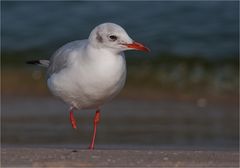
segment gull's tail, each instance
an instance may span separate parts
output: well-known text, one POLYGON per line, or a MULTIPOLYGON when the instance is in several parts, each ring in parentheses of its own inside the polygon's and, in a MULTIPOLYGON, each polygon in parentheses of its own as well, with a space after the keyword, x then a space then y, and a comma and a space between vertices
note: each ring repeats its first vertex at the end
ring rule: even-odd
POLYGON ((48 67, 49 65, 49 60, 31 60, 33 61, 28 61, 25 63, 29 64, 40 65, 38 66, 48 67))

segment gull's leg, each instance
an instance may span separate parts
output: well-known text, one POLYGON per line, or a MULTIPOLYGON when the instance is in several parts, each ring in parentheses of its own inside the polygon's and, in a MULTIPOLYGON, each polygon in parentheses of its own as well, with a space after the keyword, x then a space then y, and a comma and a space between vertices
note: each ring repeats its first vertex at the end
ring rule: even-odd
POLYGON ((72 125, 72 128, 77 129, 76 119, 74 117, 73 113, 74 107, 71 107, 70 110, 70 121, 72 125))
POLYGON ((89 149, 93 150, 94 148, 95 138, 96 138, 97 124, 99 123, 100 119, 100 110, 97 110, 94 117, 94 130, 91 143, 89 147, 89 149))

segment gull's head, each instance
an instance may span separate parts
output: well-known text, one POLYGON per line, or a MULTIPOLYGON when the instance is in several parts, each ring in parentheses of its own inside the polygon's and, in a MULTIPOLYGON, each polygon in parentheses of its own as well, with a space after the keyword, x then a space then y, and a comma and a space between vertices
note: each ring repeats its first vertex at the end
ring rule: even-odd
POLYGON ((120 26, 116 24, 112 23, 103 23, 94 28, 90 34, 89 39, 89 43, 94 46, 98 48, 105 48, 111 50, 115 52, 119 52, 127 50, 137 50, 144 51, 148 52, 149 50, 148 48, 141 44, 132 40, 124 29, 120 26))

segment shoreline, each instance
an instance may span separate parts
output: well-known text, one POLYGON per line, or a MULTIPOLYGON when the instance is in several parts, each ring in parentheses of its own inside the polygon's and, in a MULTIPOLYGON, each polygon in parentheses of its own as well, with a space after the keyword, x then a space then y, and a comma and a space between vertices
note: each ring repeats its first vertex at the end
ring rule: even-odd
POLYGON ((1 151, 2 161, 1 166, 6 167, 18 166, 25 167, 60 167, 117 167, 163 167, 194 167, 198 166, 205 167, 239 167, 239 152, 235 151, 218 151, 196 150, 178 150, 170 149, 172 150, 162 149, 164 150, 156 149, 116 149, 98 149, 93 151, 84 149, 78 149, 74 150, 71 148, 62 146, 60 147, 43 147, 37 146, 33 147, 25 147, 7 146, 3 145, 1 151))

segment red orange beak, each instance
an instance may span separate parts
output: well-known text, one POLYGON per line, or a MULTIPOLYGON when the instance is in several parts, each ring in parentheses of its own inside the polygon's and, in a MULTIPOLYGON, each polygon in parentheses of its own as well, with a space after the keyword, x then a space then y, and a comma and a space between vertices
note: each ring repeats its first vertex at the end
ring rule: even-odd
POLYGON ((130 44, 122 44, 124 45, 131 49, 139 50, 142 51, 149 52, 150 50, 150 49, 146 47, 142 44, 137 42, 134 42, 130 44))

